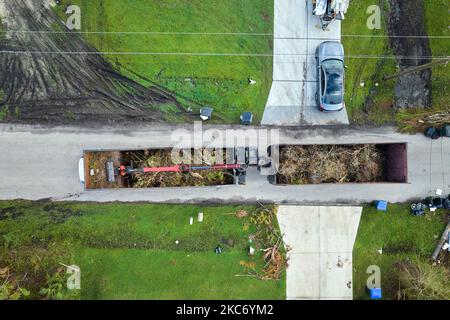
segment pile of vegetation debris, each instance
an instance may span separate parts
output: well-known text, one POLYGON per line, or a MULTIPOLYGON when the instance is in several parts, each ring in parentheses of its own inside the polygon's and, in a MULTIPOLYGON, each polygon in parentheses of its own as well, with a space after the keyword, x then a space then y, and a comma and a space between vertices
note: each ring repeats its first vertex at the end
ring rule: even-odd
POLYGON ((384 158, 383 153, 374 145, 306 145, 304 146, 285 146, 280 148, 280 163, 277 176, 277 182, 280 184, 309 184, 332 183, 371 182, 382 181, 383 176, 384 158))
POLYGON ((276 215, 277 207, 273 206, 262 206, 250 214, 240 209, 236 214, 239 219, 249 215, 251 224, 255 227, 256 231, 249 236, 249 241, 256 252, 261 252, 262 256, 263 264, 256 263, 252 261, 241 261, 240 264, 244 267, 246 272, 243 276, 255 277, 261 280, 281 280, 285 275, 286 270, 288 266, 288 261, 287 254, 291 248, 285 244, 277 221, 276 215))
MULTIPOLYGON (((130 182, 132 188, 172 187, 189 186, 209 186, 234 184, 234 177, 231 171, 206 170, 204 171, 194 171, 186 173, 176 172, 160 172, 138 173, 134 175, 130 182)), ((143 152, 128 152, 124 155, 126 159, 133 162, 133 166, 137 168, 144 167, 164 167, 171 166, 182 163, 174 163, 172 159, 171 150, 158 149, 160 150, 147 150, 143 152)), ((203 154, 202 161, 207 164, 213 164, 216 156, 213 152, 205 152, 206 148, 194 151, 194 154, 203 154)), ((223 163, 225 163, 225 156, 226 152, 224 150, 223 155, 223 163)), ((203 163, 194 163, 197 165, 203 163)))

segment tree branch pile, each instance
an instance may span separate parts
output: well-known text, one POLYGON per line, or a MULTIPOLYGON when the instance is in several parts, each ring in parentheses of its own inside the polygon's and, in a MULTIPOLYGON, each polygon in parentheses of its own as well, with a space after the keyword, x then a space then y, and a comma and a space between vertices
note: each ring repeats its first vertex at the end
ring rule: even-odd
POLYGON ((384 158, 381 152, 373 145, 356 145, 350 146, 328 145, 312 145, 310 146, 285 146, 280 149, 280 164, 277 176, 277 182, 280 184, 308 184, 331 183, 370 182, 381 181, 383 176, 383 168, 384 158))

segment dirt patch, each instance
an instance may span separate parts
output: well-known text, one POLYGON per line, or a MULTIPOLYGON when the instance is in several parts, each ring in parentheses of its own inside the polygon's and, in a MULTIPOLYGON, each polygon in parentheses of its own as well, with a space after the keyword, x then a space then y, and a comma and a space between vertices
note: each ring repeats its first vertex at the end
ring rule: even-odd
POLYGON ((49 218, 51 222, 58 224, 63 223, 68 219, 71 217, 78 216, 82 216, 83 214, 82 212, 77 210, 73 210, 69 208, 65 208, 54 204, 48 204, 43 207, 44 212, 45 211, 49 218))
POLYGON ((21 215, 24 214, 15 207, 8 207, 6 208, 0 209, 0 220, 13 219, 17 218, 21 215))
POLYGON ((417 254, 421 252, 413 245, 414 244, 407 242, 403 242, 405 243, 386 244, 383 248, 383 253, 388 254, 406 254, 404 253, 411 254, 417 254))
POLYGON ((335 145, 312 145, 310 146, 285 146, 280 148, 280 164, 277 176, 277 183, 282 184, 308 184, 331 183, 368 182, 383 181, 384 158, 382 152, 374 145, 337 146, 335 145))
POLYGON ((70 32, 53 11, 47 0, 20 1, 7 0, 2 2, 1 10, 3 16, 2 21, 7 31, 6 36, 0 40, 0 50, 5 52, 0 55, 0 86, 3 96, 0 102, 0 109, 8 110, 3 121, 16 122, 56 124, 78 124, 82 125, 145 122, 149 121, 162 122, 166 116, 160 109, 161 105, 170 103, 180 108, 179 117, 183 117, 184 112, 171 94, 155 87, 147 88, 117 73, 94 48, 89 45, 76 32, 70 32), (20 32, 16 30, 27 30, 36 32, 20 32))
MULTIPOLYGON (((431 61, 432 54, 426 29, 424 15, 424 0, 389 0, 390 5, 390 9, 388 21, 388 30, 390 38, 390 45, 393 49, 401 70, 425 64, 431 61)), ((431 106, 431 69, 421 71, 404 75, 398 78, 395 90, 395 106, 398 108, 411 108, 415 107, 424 108, 431 106)), ((438 19, 444 17, 435 17, 438 19)))

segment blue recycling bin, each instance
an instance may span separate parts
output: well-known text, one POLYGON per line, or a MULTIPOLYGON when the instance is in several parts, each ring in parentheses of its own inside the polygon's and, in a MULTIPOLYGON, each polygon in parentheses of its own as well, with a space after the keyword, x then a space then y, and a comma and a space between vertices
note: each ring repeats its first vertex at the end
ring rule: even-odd
POLYGON ((382 289, 380 288, 371 288, 370 291, 370 298, 373 299, 381 299, 382 297, 382 289))
POLYGON ((388 203, 387 201, 377 201, 376 203, 376 207, 378 211, 382 211, 386 212, 387 211, 388 203))

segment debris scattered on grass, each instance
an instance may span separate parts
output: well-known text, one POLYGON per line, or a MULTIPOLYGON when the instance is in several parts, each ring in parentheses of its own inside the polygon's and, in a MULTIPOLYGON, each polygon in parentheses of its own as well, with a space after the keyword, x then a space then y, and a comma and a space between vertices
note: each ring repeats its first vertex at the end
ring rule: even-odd
POLYGON ((238 210, 236 213, 236 217, 241 218, 243 218, 247 216, 249 214, 246 211, 241 209, 242 210, 238 210))
POLYGON ((249 250, 249 256, 253 258, 255 251, 261 251, 264 262, 262 269, 256 268, 257 264, 241 263, 245 268, 247 273, 244 275, 236 275, 239 276, 245 276, 254 277, 263 280, 280 280, 288 265, 286 254, 289 248, 286 248, 277 224, 276 225, 275 207, 265 207, 263 206, 256 211, 249 214, 251 223, 256 227, 257 231, 253 234, 249 236, 249 240, 252 244, 249 250))

